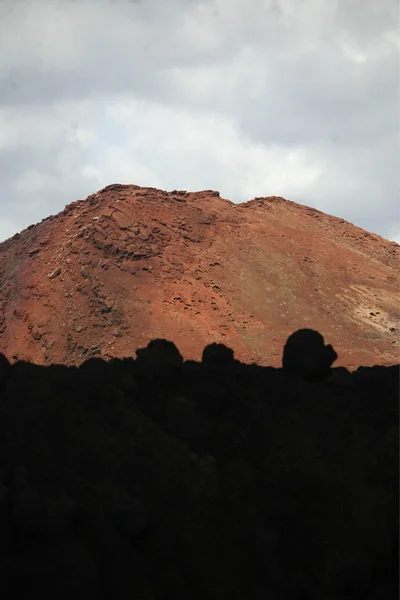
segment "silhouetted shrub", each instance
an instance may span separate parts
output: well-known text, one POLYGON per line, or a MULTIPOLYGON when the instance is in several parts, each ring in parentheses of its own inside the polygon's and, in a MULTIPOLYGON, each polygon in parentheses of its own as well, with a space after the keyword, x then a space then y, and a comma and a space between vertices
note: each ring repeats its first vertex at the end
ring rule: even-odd
POLYGON ((56 365, 45 367, 20 362, 12 365, 0 358, 8 374, 0 394, 0 577, 2 600, 64 598, 176 600, 311 599, 395 600, 398 589, 398 466, 399 367, 362 368, 351 374, 344 368, 332 369, 333 376, 326 378, 336 354, 317 331, 303 330, 290 337, 284 349, 283 370, 242 364, 234 360, 232 349, 212 343, 203 351, 203 362, 185 361, 172 341, 156 340, 137 352, 137 359, 89 360, 79 368, 56 365))
POLYGON ((214 343, 207 345, 204 349, 202 355, 202 364, 226 365, 234 362, 234 353, 232 349, 227 347, 223 344, 214 342, 214 343))
POLYGON ((138 365, 147 367, 160 366, 180 366, 183 362, 183 358, 176 346, 173 342, 162 339, 156 339, 149 342, 146 348, 139 348, 136 352, 136 360, 138 365))
POLYGON ((315 380, 322 379, 330 375, 330 368, 333 362, 337 359, 337 355, 331 345, 325 346, 323 336, 317 331, 310 329, 301 329, 292 334, 288 339, 284 347, 282 365, 285 372, 298 376, 306 380, 315 380))
POLYGON ((6 357, 2 354, 0 354, 0 390, 1 390, 5 383, 10 373, 10 364, 6 357))

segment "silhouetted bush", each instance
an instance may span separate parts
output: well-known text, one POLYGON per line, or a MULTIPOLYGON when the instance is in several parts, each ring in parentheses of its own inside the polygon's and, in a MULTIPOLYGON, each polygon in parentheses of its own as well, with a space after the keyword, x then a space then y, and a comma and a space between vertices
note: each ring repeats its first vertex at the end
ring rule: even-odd
POLYGON ((183 362, 183 358, 179 351, 173 342, 162 339, 156 339, 149 342, 146 348, 139 348, 136 352, 136 360, 138 365, 146 367, 169 366, 180 366, 183 362))
POLYGON ((205 347, 202 354, 202 364, 226 365, 234 362, 234 351, 223 344, 213 343, 205 347))
POLYGON ((137 352, 137 357, 107 362, 94 357, 78 368, 59 365, 44 367, 21 362, 11 365, 0 355, 0 584, 4 600, 40 598, 144 599, 149 600, 224 599, 341 599, 395 600, 398 589, 398 416, 399 367, 360 368, 355 372, 330 368, 337 355, 314 330, 303 330, 290 336, 284 349, 283 370, 241 364, 227 347, 212 343, 203 350, 203 362, 185 361, 172 341, 156 340, 137 352))
POLYGON ((331 345, 324 346, 324 337, 317 331, 310 329, 302 329, 293 333, 288 339, 284 348, 282 365, 285 372, 292 374, 309 381, 322 379, 330 375, 330 368, 333 362, 337 359, 337 355, 331 345))

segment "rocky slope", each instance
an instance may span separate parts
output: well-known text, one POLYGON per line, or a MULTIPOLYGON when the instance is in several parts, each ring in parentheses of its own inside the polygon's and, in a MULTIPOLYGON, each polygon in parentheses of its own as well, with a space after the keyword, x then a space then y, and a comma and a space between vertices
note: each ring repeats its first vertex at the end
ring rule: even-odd
POLYGON ((131 185, 113 184, 84 200, 71 203, 62 212, 26 229, 0 245, 0 350, 10 361, 27 360, 42 364, 54 363, 79 364, 93 355, 105 358, 131 356, 137 348, 156 338, 172 339, 186 359, 199 360, 204 347, 213 342, 222 342, 234 350, 237 360, 280 367, 285 340, 297 329, 311 327, 319 331, 339 354, 335 365, 353 369, 360 365, 387 365, 399 362, 399 245, 367 232, 343 220, 278 197, 257 198, 239 205, 220 198, 218 192, 165 191, 131 185))

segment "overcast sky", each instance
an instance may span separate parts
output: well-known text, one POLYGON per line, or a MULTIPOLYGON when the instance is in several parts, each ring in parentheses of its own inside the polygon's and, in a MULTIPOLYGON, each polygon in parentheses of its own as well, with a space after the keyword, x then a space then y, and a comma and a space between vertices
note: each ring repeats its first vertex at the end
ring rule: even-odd
POLYGON ((340 217, 388 239, 400 241, 399 192, 399 2, 395 0, 63 0, 0 0, 0 241, 111 183, 128 183, 165 189, 220 190, 221 196, 239 203, 257 196, 278 195, 340 217))

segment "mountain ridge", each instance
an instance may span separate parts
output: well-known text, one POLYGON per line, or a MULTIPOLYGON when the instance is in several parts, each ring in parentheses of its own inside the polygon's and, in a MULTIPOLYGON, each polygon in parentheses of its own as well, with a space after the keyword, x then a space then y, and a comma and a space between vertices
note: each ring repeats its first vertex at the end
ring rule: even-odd
POLYGON ((223 343, 233 349, 238 360, 279 367, 284 342, 293 331, 310 326, 319 330, 338 351, 337 365, 352 369, 360 365, 399 363, 398 340, 399 323, 398 286, 399 245, 319 210, 277 196, 257 198, 238 204, 222 198, 217 191, 188 192, 184 190, 167 191, 134 185, 112 184, 82 200, 69 203, 63 211, 29 227, 0 244, 0 351, 10 360, 28 360, 41 364, 59 363, 79 364, 91 356, 108 358, 128 356, 154 338, 171 339, 187 359, 197 360, 208 343, 223 343))

